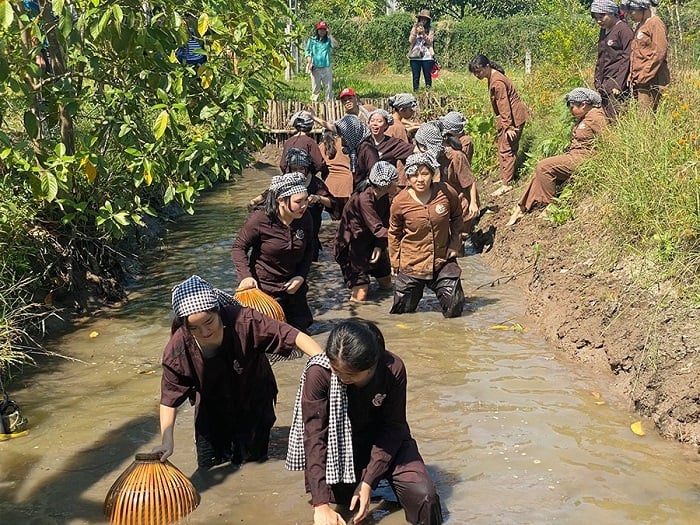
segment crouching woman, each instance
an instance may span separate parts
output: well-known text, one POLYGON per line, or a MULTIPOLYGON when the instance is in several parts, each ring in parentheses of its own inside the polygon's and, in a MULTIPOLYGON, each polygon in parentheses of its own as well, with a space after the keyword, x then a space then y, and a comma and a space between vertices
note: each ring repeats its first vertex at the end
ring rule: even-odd
POLYGON ((394 491, 409 523, 427 525, 441 525, 442 519, 439 497, 410 431, 406 418, 406 372, 402 359, 386 350, 382 334, 374 324, 345 320, 330 332, 325 353, 310 359, 303 374, 295 405, 286 465, 289 470, 304 470, 307 492, 311 493, 314 510, 314 525, 345 525, 345 521, 329 504, 350 505, 350 510, 356 512, 351 523, 359 523, 368 516, 371 491, 381 479, 386 479, 394 491))

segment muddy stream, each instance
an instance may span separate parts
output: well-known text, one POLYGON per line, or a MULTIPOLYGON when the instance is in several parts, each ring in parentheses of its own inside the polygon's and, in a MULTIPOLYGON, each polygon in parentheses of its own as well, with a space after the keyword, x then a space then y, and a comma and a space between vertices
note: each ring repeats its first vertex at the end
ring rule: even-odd
MULTIPOLYGON (((633 434, 629 425, 639 419, 606 385, 606 379, 556 355, 525 314, 524 293, 514 282, 487 286, 498 277, 475 256, 461 259, 467 307, 461 318, 444 321, 429 290, 415 315, 389 316, 391 297, 372 288, 374 302, 351 308, 337 268, 327 248, 310 276, 310 302, 315 313, 314 335, 321 344, 335 321, 355 316, 375 320, 385 334, 388 348, 403 357, 408 371, 408 414, 413 434, 437 484, 448 523, 509 524, 565 523, 570 524, 697 523, 700 512, 700 457, 690 448, 662 440, 646 421, 644 437, 633 434)), ((31 421, 27 437, 0 442, 0 525, 105 523, 101 506, 111 485, 138 452, 147 452, 159 442, 157 415, 160 383, 159 358, 169 335, 171 286, 194 273, 229 291, 236 279, 229 252, 233 238, 245 216, 244 204, 269 180, 269 173, 249 170, 243 179, 206 195, 196 216, 180 218, 162 245, 143 258, 145 270, 131 289, 124 307, 107 311, 50 344, 50 349, 76 360, 53 359, 14 382, 11 392, 31 421)), ((202 490, 202 503, 188 521, 193 524, 311 524, 312 516, 301 473, 285 471, 283 463, 292 408, 303 359, 274 364, 280 392, 270 458, 265 464, 245 464, 239 469, 219 468, 202 490)), ((193 409, 185 404, 178 415, 173 463, 189 476, 196 468, 192 432, 193 409)), ((380 499, 366 524, 404 525, 403 511, 380 499)))

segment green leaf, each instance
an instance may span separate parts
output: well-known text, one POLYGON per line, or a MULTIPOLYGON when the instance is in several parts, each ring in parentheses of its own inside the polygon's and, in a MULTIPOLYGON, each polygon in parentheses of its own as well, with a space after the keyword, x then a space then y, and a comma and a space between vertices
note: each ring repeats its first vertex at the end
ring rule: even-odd
POLYGON ((0 25, 6 29, 10 27, 13 22, 14 18, 14 14, 9 0, 0 0, 0 25))
POLYGON ((121 6, 118 4, 113 4, 112 9, 116 23, 117 23, 117 27, 121 26, 123 19, 123 12, 121 6))
POLYGON ((175 196, 175 192, 174 188, 171 184, 166 190, 164 194, 164 204, 168 204, 169 203, 173 200, 175 196))
POLYGON ((27 133, 29 137, 33 139, 38 137, 39 131, 39 124, 37 119, 35 115, 30 111, 25 111, 24 116, 24 126, 27 133))
POLYGON ((56 178, 52 173, 48 172, 43 172, 40 177, 41 181, 41 193, 42 198, 49 202, 53 201, 56 197, 58 192, 58 182, 56 178))
POLYGON ((0 57, 0 83, 4 82, 8 77, 10 73, 9 65, 7 61, 4 57, 0 57))
POLYGON ((114 221, 123 226, 127 226, 130 224, 129 220, 129 216, 127 212, 125 211, 120 211, 112 216, 114 221))
POLYGON ((52 10, 55 15, 59 17, 61 16, 64 8, 65 0, 52 0, 51 5, 52 10))
POLYGON ((209 17, 207 13, 202 13, 199 18, 197 28, 199 35, 203 37, 207 31, 209 26, 209 17))
POLYGON ((157 140, 161 138, 165 132, 168 126, 169 122, 169 115, 167 110, 163 110, 158 116, 155 121, 153 125, 153 130, 154 136, 157 140))

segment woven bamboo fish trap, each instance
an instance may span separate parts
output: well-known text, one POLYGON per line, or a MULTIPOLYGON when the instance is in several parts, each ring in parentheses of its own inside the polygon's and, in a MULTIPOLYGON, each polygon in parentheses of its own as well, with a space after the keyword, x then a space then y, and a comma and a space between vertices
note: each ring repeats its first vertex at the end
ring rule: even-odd
POLYGON ((234 299, 244 306, 252 308, 261 313, 279 321, 285 322, 286 318, 283 310, 279 303, 274 298, 257 288, 252 288, 244 290, 238 291, 234 294, 234 299))
POLYGON ((200 495, 187 477, 176 467, 168 461, 161 462, 159 454, 136 454, 134 462, 122 473, 109 490, 104 503, 104 513, 112 525, 167 525, 177 523, 193 511, 200 504, 200 495))

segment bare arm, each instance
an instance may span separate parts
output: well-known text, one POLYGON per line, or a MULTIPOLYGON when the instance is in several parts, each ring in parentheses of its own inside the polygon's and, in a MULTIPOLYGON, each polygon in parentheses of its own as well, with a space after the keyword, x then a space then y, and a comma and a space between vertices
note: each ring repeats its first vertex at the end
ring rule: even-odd
POLYGON ((161 452, 160 462, 164 462, 168 457, 172 455, 174 448, 174 440, 173 433, 177 412, 176 408, 161 404, 159 409, 160 427, 161 428, 162 444, 151 451, 155 453, 161 452))
POLYGON ((296 346, 300 349, 307 355, 311 357, 320 353, 323 351, 316 341, 306 334, 300 331, 296 337, 295 342, 296 346))

